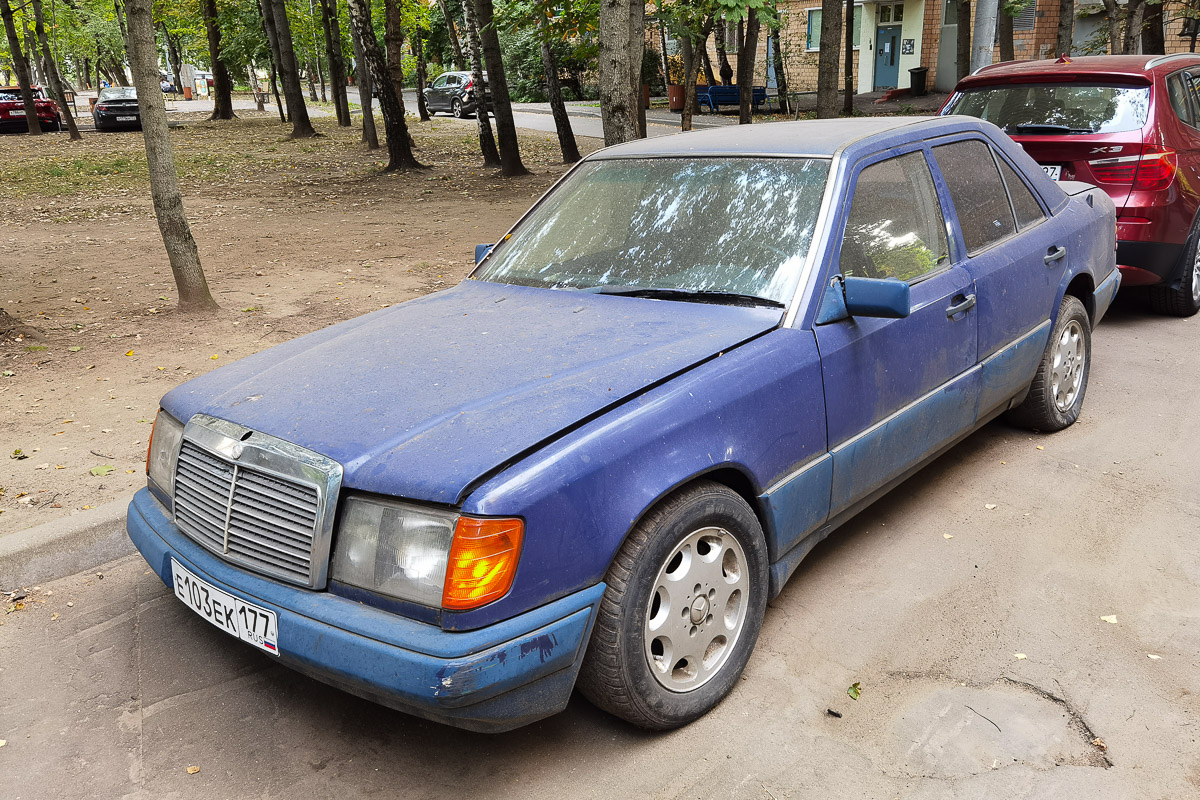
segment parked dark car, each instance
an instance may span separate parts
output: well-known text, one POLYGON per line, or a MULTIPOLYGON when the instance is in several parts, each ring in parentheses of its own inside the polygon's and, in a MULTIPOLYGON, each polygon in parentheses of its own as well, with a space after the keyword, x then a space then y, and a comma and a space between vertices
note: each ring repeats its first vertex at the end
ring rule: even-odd
MULTIPOLYGON (((26 132, 28 128, 25 108, 19 87, 0 87, 0 132, 26 132)), ((44 91, 39 87, 32 88, 37 116, 43 130, 61 131, 63 126, 60 110, 56 102, 46 96, 44 91)))
POLYGON ((103 89, 100 94, 93 110, 94 125, 97 131, 130 130, 140 130, 141 126, 136 87, 114 87, 103 89))
POLYGON ((1011 62, 985 67, 960 82, 942 110, 946 114, 969 114, 997 124, 1025 148, 1052 178, 1084 181, 1105 188, 1118 209, 1118 263, 1123 273, 1123 286, 1149 286, 1153 305, 1161 313, 1188 317, 1200 310, 1200 140, 1200 55, 1181 54, 1168 56, 1101 56, 1027 62, 1011 62))
POLYGON ((639 726, 662 730, 686 724, 713 708, 736 684, 758 638, 767 605, 814 546, 865 506, 1000 413, 1045 432, 1068 427, 1081 412, 1091 364, 1090 333, 1117 291, 1114 208, 1106 193, 1085 184, 1053 181, 998 128, 968 117, 892 117, 728 127, 613 146, 586 158, 538 202, 459 285, 293 340, 192 380, 163 397, 148 452, 148 485, 131 502, 127 525, 132 541, 179 600, 223 631, 309 675, 414 714, 476 730, 506 730, 563 710, 576 686, 595 704, 639 726))
MULTIPOLYGON (((474 81, 470 72, 446 72, 436 78, 424 91, 427 108, 431 114, 441 111, 447 111, 456 117, 462 118, 475 112, 477 103, 474 81)), ((484 93, 487 111, 492 111, 492 98, 488 90, 486 73, 484 73, 484 93)))

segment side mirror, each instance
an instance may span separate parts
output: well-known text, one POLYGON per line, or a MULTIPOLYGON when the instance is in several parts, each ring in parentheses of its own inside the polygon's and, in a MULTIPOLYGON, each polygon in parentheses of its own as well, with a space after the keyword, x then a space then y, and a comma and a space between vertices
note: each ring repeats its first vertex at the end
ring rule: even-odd
POLYGON ((475 262, 477 265, 483 261, 494 246, 493 244, 477 244, 475 247, 475 262))
POLYGON ((908 283, 895 279, 876 279, 839 275, 832 280, 826 290, 819 309, 816 324, 824 324, 855 316, 898 319, 908 317, 911 311, 910 290, 908 283))

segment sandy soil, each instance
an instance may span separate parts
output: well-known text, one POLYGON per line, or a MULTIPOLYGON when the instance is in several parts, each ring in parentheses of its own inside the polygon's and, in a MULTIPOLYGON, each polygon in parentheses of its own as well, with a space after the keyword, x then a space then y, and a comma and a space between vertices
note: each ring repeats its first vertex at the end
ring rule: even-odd
POLYGON ((0 307, 25 326, 0 335, 0 535, 73 513, 81 513, 144 485, 144 459, 158 398, 179 383, 238 358, 339 321, 457 283, 471 269, 474 244, 494 240, 563 172, 552 137, 526 136, 522 153, 533 175, 509 180, 481 167, 470 128, 445 119, 413 128, 419 157, 430 169, 411 174, 383 174, 384 152, 366 152, 355 129, 337 129, 330 121, 316 120, 321 139, 289 142, 276 116, 247 113, 239 122, 216 124, 193 120, 173 132, 187 209, 209 282, 222 309, 215 317, 199 319, 174 312, 175 289, 149 201, 140 133, 93 134, 74 144, 63 135, 0 138, 0 192, 6 199, 0 242, 0 307))

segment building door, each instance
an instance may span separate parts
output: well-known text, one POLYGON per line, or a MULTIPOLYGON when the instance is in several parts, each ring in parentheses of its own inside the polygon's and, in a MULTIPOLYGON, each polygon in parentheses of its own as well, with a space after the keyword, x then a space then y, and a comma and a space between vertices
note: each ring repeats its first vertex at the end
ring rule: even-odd
POLYGON ((956 0, 942 0, 942 22, 939 34, 938 57, 935 84, 936 90, 946 92, 952 91, 957 83, 957 48, 958 26, 958 6, 956 0))
POLYGON ((901 25, 881 25, 877 28, 876 37, 876 48, 874 90, 880 90, 896 88, 898 80, 898 69, 901 25))

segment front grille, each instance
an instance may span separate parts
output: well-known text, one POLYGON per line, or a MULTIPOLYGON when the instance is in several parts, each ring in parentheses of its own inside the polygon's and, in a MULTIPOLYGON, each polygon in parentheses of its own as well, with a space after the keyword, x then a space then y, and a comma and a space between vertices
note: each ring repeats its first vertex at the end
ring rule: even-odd
POLYGON ((315 487, 231 461, 207 451, 185 438, 181 445, 174 487, 174 512, 177 526, 192 539, 229 560, 263 573, 305 585, 313 584, 313 551, 320 520, 320 497, 315 487))

